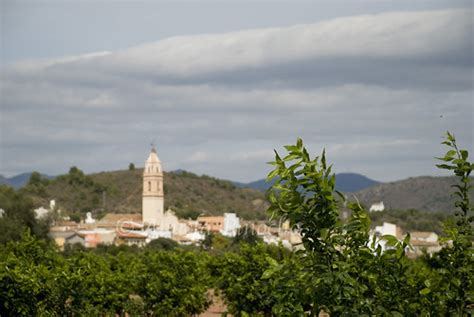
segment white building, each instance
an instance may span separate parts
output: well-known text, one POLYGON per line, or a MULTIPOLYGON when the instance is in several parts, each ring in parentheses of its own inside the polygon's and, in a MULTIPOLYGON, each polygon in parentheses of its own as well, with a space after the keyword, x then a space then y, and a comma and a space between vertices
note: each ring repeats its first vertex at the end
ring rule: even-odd
POLYGON ((224 213, 223 228, 220 233, 225 236, 232 237, 236 235, 237 231, 240 227, 240 220, 235 213, 224 213))
MULTIPOLYGON (((395 224, 385 222, 380 226, 376 226, 372 232, 371 233, 372 237, 375 234, 376 243, 375 248, 376 248, 380 245, 382 249, 384 251, 390 248, 392 248, 391 247, 387 245, 387 241, 384 239, 380 239, 385 235, 390 235, 394 236, 397 240, 401 240, 401 229, 395 224)), ((371 241, 370 240, 369 245, 373 242, 371 241)))
POLYGON ((186 239, 187 239, 192 242, 197 242, 201 241, 205 239, 205 234, 201 233, 197 231, 188 233, 185 235, 186 239))
POLYGON ((40 207, 34 210, 35 214, 35 218, 37 219, 41 219, 45 217, 46 217, 49 212, 49 210, 43 207, 40 207))
POLYGON ((164 210, 163 176, 161 162, 159 159, 155 148, 153 147, 145 164, 143 175, 143 184, 142 209, 143 223, 150 225, 158 225, 163 218, 164 210))
POLYGON ((382 202, 372 204, 369 210, 369 212, 379 212, 384 211, 385 207, 383 201, 380 201, 382 202))
POLYGON ((411 233, 411 242, 418 241, 433 243, 437 243, 438 241, 438 235, 434 232, 424 232, 416 231, 411 233))
POLYGON ((85 223, 88 224, 93 224, 97 221, 92 217, 92 213, 91 212, 87 212, 86 215, 85 223))
POLYGON ((172 237, 172 231, 168 230, 159 230, 155 228, 148 228, 143 232, 145 232, 148 239, 147 238, 147 242, 160 238, 166 238, 171 239, 172 237))
POLYGON ((378 236, 388 235, 392 235, 396 237, 398 236, 399 232, 398 226, 395 224, 390 223, 386 222, 383 222, 382 226, 376 226, 374 229, 374 233, 378 236))

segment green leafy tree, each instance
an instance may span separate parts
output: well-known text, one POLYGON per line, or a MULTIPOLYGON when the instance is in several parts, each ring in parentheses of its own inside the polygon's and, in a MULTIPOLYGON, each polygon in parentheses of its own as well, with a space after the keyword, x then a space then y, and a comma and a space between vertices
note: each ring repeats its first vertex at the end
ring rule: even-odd
POLYGON ((130 163, 128 167, 129 171, 131 171, 135 170, 135 164, 134 163, 130 163))
POLYGON ((232 241, 232 244, 236 245, 237 244, 245 243, 250 244, 255 244, 261 241, 261 238, 258 237, 257 233, 254 229, 249 226, 243 226, 237 230, 236 234, 232 241))
POLYGON ((23 232, 28 228, 32 234, 42 238, 47 238, 49 223, 48 218, 44 221, 38 221, 35 217, 33 204, 32 200, 21 191, 16 191, 12 188, 4 185, 0 185, 0 208, 4 211, 0 219, 0 243, 5 243, 14 240, 20 240, 23 232))
POLYGON ((179 246, 177 242, 171 239, 165 238, 159 238, 151 241, 147 244, 146 248, 152 250, 172 250, 178 247, 179 246))
MULTIPOLYGON (((273 307, 278 304, 277 295, 277 290, 283 287, 289 287, 287 281, 277 280, 281 283, 275 283, 267 271, 272 270, 273 273, 282 262, 272 257, 267 246, 260 243, 255 245, 245 244, 241 245, 239 252, 226 252, 223 256, 216 259, 219 263, 215 273, 218 277, 217 286, 222 292, 227 303, 229 312, 237 316, 246 316, 250 315, 261 316, 271 316, 273 307)), ((293 306, 296 303, 286 303, 293 306)), ((280 303, 283 304, 283 297, 280 303)))
POLYGON ((201 244, 202 248, 203 248, 206 250, 210 250, 212 247, 213 243, 214 235, 212 232, 208 231, 205 233, 205 237, 201 244))
POLYGON ((293 229, 301 232, 304 249, 299 252, 304 278, 296 280, 304 281, 301 287, 304 291, 300 296, 300 303, 309 309, 304 312, 314 316, 324 311, 333 315, 381 315, 385 314, 398 315, 414 315, 423 313, 423 307, 412 305, 418 297, 418 289, 422 287, 416 277, 410 274, 411 264, 403 253, 409 242, 409 236, 402 242, 391 236, 381 237, 392 249, 383 252, 375 237, 369 237, 370 221, 366 211, 357 203, 346 203, 351 213, 349 219, 343 223, 339 216, 341 204, 345 198, 335 190, 335 177, 326 161, 325 151, 320 157, 311 159, 300 138, 295 145, 284 146, 289 153, 282 159, 276 152, 276 160, 271 163, 276 168, 268 175, 268 181, 275 179, 275 183, 269 191, 270 212, 274 218, 288 219, 293 229))
POLYGON ((438 283, 427 290, 432 290, 437 292, 433 295, 433 300, 444 303, 447 306, 443 312, 448 315, 453 315, 460 316, 473 314, 474 310, 474 274, 473 223, 474 219, 473 212, 473 208, 469 196, 469 191, 472 187, 470 184, 470 175, 474 167, 474 164, 468 161, 469 154, 467 150, 459 149, 454 135, 447 132, 446 139, 443 143, 450 148, 446 153, 444 157, 438 159, 444 162, 436 167, 454 172, 458 179, 458 183, 453 185, 455 189, 454 193, 458 198, 455 204, 455 223, 448 222, 445 227, 447 246, 432 259, 429 260, 431 265, 435 267, 438 274, 438 283))
POLYGON ((207 290, 210 282, 206 267, 207 258, 205 254, 197 254, 190 252, 178 251, 176 252, 154 252, 146 253, 138 274, 134 276, 138 283, 137 294, 144 302, 145 311, 157 316, 182 316, 198 314, 204 311, 208 306, 207 290))
POLYGON ((11 241, 0 250, 0 310, 3 316, 36 316, 53 315, 54 311, 59 312, 64 309, 64 304, 66 299, 58 286, 56 277, 59 276, 55 271, 63 273, 64 261, 55 253, 55 249, 50 244, 45 241, 38 240, 26 230, 19 241, 11 241))

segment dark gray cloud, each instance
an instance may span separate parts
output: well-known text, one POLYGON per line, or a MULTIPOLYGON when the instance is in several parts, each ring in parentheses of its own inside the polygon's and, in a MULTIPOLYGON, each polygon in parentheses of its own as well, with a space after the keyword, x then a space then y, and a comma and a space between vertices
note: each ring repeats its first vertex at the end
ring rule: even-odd
POLYGON ((258 29, 230 33, 176 37, 118 51, 97 53, 54 60, 21 62, 4 69, 2 84, 1 173, 12 174, 33 169, 52 174, 63 172, 72 164, 91 171, 123 168, 131 161, 140 164, 146 156, 149 142, 155 140, 166 169, 186 168, 201 173, 239 180, 251 180, 263 177, 267 168, 264 163, 272 159, 272 150, 302 137, 315 154, 326 148, 338 171, 356 171, 381 180, 397 179, 411 175, 435 174, 433 157, 441 153, 440 136, 447 130, 453 131, 467 147, 472 148, 473 137, 472 122, 473 108, 472 11, 452 10, 428 12, 403 12, 342 18, 319 23, 282 28, 258 29))

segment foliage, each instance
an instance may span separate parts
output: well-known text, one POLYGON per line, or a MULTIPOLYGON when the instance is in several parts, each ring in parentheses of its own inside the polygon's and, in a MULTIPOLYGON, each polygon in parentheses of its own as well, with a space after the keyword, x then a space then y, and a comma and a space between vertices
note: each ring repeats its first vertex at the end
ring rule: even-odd
POLYGON ((177 212, 176 210, 176 214, 179 218, 186 219, 191 219, 196 220, 202 213, 202 212, 195 210, 178 210, 177 212))
MULTIPOLYGON (((342 315, 430 315, 445 311, 460 314, 471 302, 469 295, 472 288, 472 256, 470 243, 472 238, 466 234, 470 230, 466 224, 469 220, 465 211, 461 213, 453 234, 453 247, 443 250, 452 256, 444 260, 451 266, 451 270, 433 271, 428 264, 407 259, 403 252, 409 245, 409 234, 402 242, 391 236, 380 237, 392 248, 383 252, 376 237, 369 237, 370 222, 366 212, 357 202, 347 203, 347 207, 352 213, 347 222, 340 221, 339 214, 344 197, 337 198, 333 195, 338 193, 334 190, 335 178, 327 164, 324 150, 321 157, 311 159, 301 140, 295 145, 285 146, 289 154, 282 158, 276 152, 275 168, 269 175, 268 179, 277 179, 269 194, 271 205, 269 210, 273 217, 282 217, 289 220, 293 229, 301 231, 304 249, 298 252, 302 268, 295 279, 303 282, 299 285, 303 290, 295 301, 303 306, 295 309, 294 314, 318 315, 321 310, 335 316, 342 315), (443 289, 441 272, 452 282, 445 281, 449 292, 437 291, 443 289)), ((457 159, 451 159, 452 153, 445 158, 456 164, 457 169, 452 168, 463 183, 458 187, 462 201, 456 204, 462 210, 469 209, 468 192, 469 170, 473 166, 466 162, 468 152, 459 150, 457 159)), ((289 293, 282 292, 278 301, 283 308, 283 300, 289 293)), ((455 146, 454 138, 449 141, 455 146)))
POLYGON ((454 135, 447 132, 446 139, 443 143, 450 148, 447 152, 444 157, 438 159, 444 162, 436 166, 440 168, 453 171, 460 181, 452 186, 455 190, 454 193, 458 198, 455 204, 456 209, 455 214, 456 220, 455 224, 447 223, 445 232, 447 233, 445 240, 449 240, 453 244, 445 248, 432 259, 431 263, 437 268, 437 272, 441 278, 437 286, 437 291, 433 299, 444 303, 447 307, 446 313, 452 315, 474 314, 474 262, 473 237, 474 233, 473 226, 474 219, 473 210, 469 195, 469 191, 472 187, 470 184, 470 174, 474 168, 474 164, 468 161, 468 151, 458 148, 454 135))
POLYGON ((11 242, 0 249, 0 309, 2 316, 65 315, 123 315, 127 312, 133 316, 143 315, 158 316, 183 316, 202 312, 208 305, 206 293, 210 281, 206 269, 208 259, 206 255, 183 251, 152 251, 148 249, 141 252, 132 253, 130 249, 113 254, 84 251, 79 249, 70 250, 62 256, 51 244, 37 239, 26 232, 20 242, 11 242))
POLYGON ((134 163, 130 163, 128 167, 128 170, 131 171, 135 170, 135 164, 134 163))
POLYGON ((137 294, 144 300, 146 311, 151 311, 157 316, 181 316, 200 313, 208 307, 208 301, 206 296, 207 286, 210 281, 205 268, 205 264, 207 257, 203 254, 197 254, 189 252, 181 252, 179 251, 175 253, 167 252, 158 252, 146 253, 146 261, 140 272, 136 276, 139 286, 137 294))
POLYGON ((146 247, 151 250, 172 250, 178 247, 178 243, 175 241, 171 239, 165 238, 160 238, 152 240, 148 243, 146 247))
POLYGON ((236 234, 232 241, 232 244, 241 244, 239 243, 255 244, 261 241, 261 238, 258 237, 257 233, 254 229, 249 226, 243 226, 237 230, 236 234))
MULTIPOLYGON (((280 252, 272 252, 272 248, 259 243, 255 245, 242 244, 238 253, 228 252, 221 257, 215 259, 214 275, 218 275, 217 285, 225 297, 228 307, 229 312, 237 316, 247 316, 248 314, 259 315, 267 315, 271 314, 273 307, 277 304, 278 288, 274 287, 276 282, 265 275, 266 271, 280 264, 286 254, 284 251, 280 252)), ((285 282, 281 284, 284 287, 291 287, 285 282)), ((279 277, 279 281, 284 282, 279 277)), ((290 306, 294 303, 288 303, 290 306)))
POLYGON ((201 247, 206 250, 208 250, 212 249, 213 242, 215 234, 210 231, 208 231, 205 233, 205 237, 201 244, 201 247))
POLYGON ((28 228, 34 235, 46 239, 49 226, 49 219, 37 220, 34 213, 32 200, 22 193, 16 191, 12 188, 4 185, 0 185, 0 209, 4 210, 3 214, 0 218, 0 244, 1 244, 11 241, 19 240, 23 231, 28 228))

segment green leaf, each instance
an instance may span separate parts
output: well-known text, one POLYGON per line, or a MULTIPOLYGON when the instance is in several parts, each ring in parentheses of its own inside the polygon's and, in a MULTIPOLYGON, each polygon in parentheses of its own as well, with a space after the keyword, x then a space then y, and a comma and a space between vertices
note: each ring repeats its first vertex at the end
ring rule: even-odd
POLYGON ((284 147, 287 151, 292 152, 299 152, 299 148, 297 146, 293 145, 285 145, 284 147))
POLYGON ((456 166, 453 166, 445 164, 438 164, 435 166, 441 169, 454 170, 456 169, 456 166))
POLYGON ((298 149, 302 149, 303 145, 303 142, 301 138, 297 138, 297 145, 298 149))
POLYGON ((430 293, 432 291, 428 288, 425 288, 421 290, 418 292, 422 295, 426 295, 430 293))
POLYGON ((273 269, 269 269, 265 271, 264 272, 261 277, 263 279, 267 279, 271 278, 274 273, 274 270, 273 269))
POLYGON ((266 179, 267 182, 272 180, 273 178, 279 174, 279 170, 278 169, 274 169, 276 170, 271 171, 268 175, 266 179))
POLYGON ((391 235, 383 235, 382 238, 384 240, 388 243, 386 244, 390 246, 394 246, 399 242, 398 240, 395 236, 391 235))

